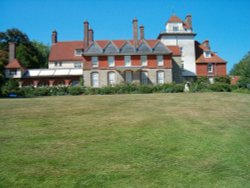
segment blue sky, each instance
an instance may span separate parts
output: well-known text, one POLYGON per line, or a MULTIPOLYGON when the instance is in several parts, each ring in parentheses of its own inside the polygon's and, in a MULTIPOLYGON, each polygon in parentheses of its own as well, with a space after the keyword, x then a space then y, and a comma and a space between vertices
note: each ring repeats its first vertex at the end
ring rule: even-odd
POLYGON ((87 19, 94 30, 95 39, 132 39, 132 19, 136 16, 141 24, 145 25, 145 35, 146 39, 155 39, 160 32, 164 30, 165 23, 173 13, 183 19, 185 18, 186 14, 192 14, 194 31, 197 33, 196 40, 201 42, 206 39, 209 39, 212 50, 216 52, 223 58, 228 61, 228 71, 232 68, 233 64, 238 63, 241 58, 250 50, 250 15, 249 10, 250 4, 250 0, 212 0, 208 1, 202 0, 107 0, 0 0, 0 31, 4 31, 9 28, 18 28, 27 34, 31 40, 37 40, 49 45, 51 41, 51 31, 56 29, 58 32, 59 41, 70 40, 79 40, 83 39, 83 21, 87 19))

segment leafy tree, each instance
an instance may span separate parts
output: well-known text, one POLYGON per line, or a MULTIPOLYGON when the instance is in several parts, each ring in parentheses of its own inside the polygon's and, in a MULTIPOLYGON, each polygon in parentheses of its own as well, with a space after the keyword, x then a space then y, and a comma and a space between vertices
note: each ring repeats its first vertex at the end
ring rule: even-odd
POLYGON ((239 85, 241 87, 246 87, 244 88, 248 87, 249 89, 250 85, 250 51, 249 51, 238 64, 234 65, 233 69, 230 72, 231 75, 235 75, 240 76, 239 85))
POLYGON ((236 63, 230 72, 231 75, 243 76, 250 77, 250 51, 249 51, 237 65, 236 63))

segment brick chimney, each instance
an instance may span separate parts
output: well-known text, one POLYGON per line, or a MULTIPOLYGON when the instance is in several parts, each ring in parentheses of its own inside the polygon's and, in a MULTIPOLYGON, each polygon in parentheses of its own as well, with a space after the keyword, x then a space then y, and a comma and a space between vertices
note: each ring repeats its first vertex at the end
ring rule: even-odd
POLYGON ((210 50, 210 45, 209 40, 205 40, 202 44, 210 50))
POLYGON ((89 44, 91 44, 94 40, 94 32, 92 28, 91 27, 88 31, 89 37, 88 35, 89 39, 89 44))
POLYGON ((133 21, 133 31, 134 45, 136 49, 138 46, 138 22, 137 18, 134 18, 133 21))
POLYGON ((84 21, 84 49, 87 49, 89 45, 89 22, 88 21, 84 21))
POLYGON ((140 40, 144 40, 145 39, 144 36, 144 26, 142 24, 140 27, 140 40))
POLYGON ((58 43, 57 42, 57 33, 55 29, 52 33, 52 44, 58 43))
POLYGON ((16 46, 15 42, 9 42, 9 62, 11 62, 15 59, 16 51, 16 46))
POLYGON ((190 14, 186 16, 185 21, 186 25, 188 25, 192 31, 192 16, 190 14))

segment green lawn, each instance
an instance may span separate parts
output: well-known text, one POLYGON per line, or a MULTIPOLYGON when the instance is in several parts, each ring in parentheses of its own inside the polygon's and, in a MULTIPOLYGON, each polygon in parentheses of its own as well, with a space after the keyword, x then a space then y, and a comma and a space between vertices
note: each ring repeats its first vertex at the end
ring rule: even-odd
POLYGON ((250 95, 233 93, 198 93, 182 94, 145 94, 102 96, 81 96, 51 97, 24 99, 0 99, 0 187, 97 187, 193 187, 219 187, 250 187, 250 95))

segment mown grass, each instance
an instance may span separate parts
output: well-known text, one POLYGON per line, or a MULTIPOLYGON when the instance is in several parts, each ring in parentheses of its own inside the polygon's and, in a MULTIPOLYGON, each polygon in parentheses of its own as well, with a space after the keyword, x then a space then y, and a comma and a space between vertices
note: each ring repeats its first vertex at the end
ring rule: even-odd
POLYGON ((234 93, 197 93, 187 94, 181 93, 179 94, 163 94, 96 96, 80 96, 50 97, 27 99, 0 99, 0 187, 136 187, 244 187, 250 187, 250 95, 234 93))

